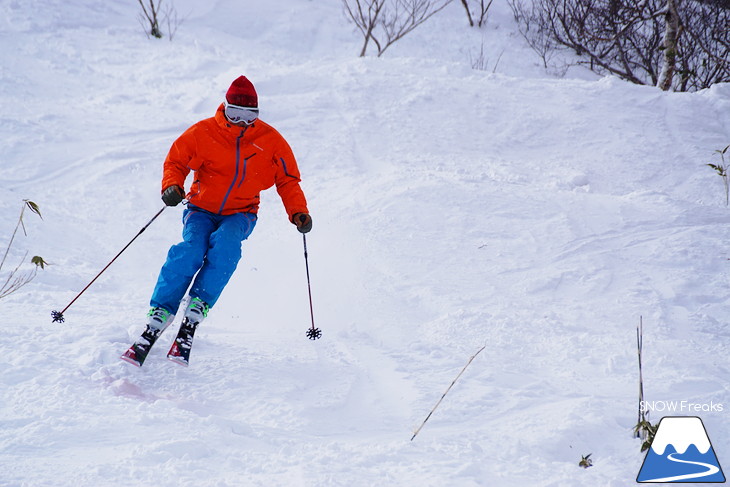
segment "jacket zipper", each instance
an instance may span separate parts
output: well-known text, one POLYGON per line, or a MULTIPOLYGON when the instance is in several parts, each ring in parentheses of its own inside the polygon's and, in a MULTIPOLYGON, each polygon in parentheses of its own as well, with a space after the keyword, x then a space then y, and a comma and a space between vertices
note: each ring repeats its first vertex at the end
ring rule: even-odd
MULTIPOLYGON (((228 198, 235 185, 238 178, 240 167, 240 143, 248 127, 244 127, 239 134, 236 139, 235 165, 235 173, 230 185, 224 197, 222 202, 218 213, 222 214, 226 204, 228 198)), ((245 177, 245 166, 243 174, 245 177)))

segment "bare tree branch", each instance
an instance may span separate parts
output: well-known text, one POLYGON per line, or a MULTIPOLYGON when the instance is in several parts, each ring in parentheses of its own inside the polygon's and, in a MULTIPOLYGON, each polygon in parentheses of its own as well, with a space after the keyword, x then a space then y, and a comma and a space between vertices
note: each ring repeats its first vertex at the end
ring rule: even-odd
POLYGON ((159 10, 163 0, 157 0, 157 4, 154 0, 149 0, 149 12, 142 0, 137 0, 142 9, 142 14, 140 14, 140 20, 143 24, 145 19, 149 22, 149 28, 148 35, 158 38, 162 38, 163 35, 160 29, 158 16, 159 14, 159 10))
POLYGON ((374 43, 377 49, 377 57, 381 56, 386 49, 447 6, 453 0, 342 0, 345 12, 350 20, 354 23, 364 38, 360 56, 365 56, 370 40, 374 43))

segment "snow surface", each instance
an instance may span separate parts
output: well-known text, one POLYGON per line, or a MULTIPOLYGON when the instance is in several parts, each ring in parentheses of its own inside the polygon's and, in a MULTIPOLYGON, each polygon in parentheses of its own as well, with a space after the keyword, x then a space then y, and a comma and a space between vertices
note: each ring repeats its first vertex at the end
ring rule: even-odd
POLYGON ((9 238, 25 197, 39 204, 44 220, 28 213, 10 259, 17 263, 25 249, 53 263, 26 288, 0 302, 0 486, 515 486, 633 486, 644 456, 632 434, 638 407, 636 327, 643 316, 645 399, 725 405, 701 415, 721 464, 730 464, 729 311, 730 215, 720 177, 704 164, 721 162, 714 152, 730 143, 730 84, 694 93, 669 93, 575 70, 562 79, 545 72, 517 33, 508 6, 496 1, 487 27, 472 30, 458 1, 377 58, 357 58, 362 40, 343 16, 340 0, 175 1, 182 22, 173 41, 146 39, 137 20, 137 2, 117 0, 0 0, 0 180, 2 184, 0 235, 9 238), (167 331, 140 370, 118 359, 142 328, 156 275, 170 245, 179 240, 181 208, 168 209, 66 313, 66 324, 51 324, 50 311, 62 309, 159 209, 161 162, 173 140, 193 122, 212 115, 231 81, 241 73, 250 77, 259 91, 263 117, 286 136, 298 157, 315 226, 307 238, 316 324, 325 334, 316 343, 305 339, 310 317, 301 237, 287 221, 275 191, 264 192, 259 222, 233 280, 199 331, 187 370, 164 359, 172 334, 167 331), (471 355, 486 344, 413 441, 409 439, 471 355), (472 69, 470 61, 484 46, 486 70, 472 69), (594 467, 582 470, 577 463, 590 452, 594 467))

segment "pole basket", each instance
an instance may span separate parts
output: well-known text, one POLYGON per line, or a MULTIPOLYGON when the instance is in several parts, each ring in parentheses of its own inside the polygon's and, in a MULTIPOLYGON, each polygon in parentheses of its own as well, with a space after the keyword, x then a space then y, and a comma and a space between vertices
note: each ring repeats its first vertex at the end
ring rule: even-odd
POLYGON ((306 336, 311 340, 315 340, 321 338, 322 334, 322 331, 318 328, 309 328, 306 333, 306 336))

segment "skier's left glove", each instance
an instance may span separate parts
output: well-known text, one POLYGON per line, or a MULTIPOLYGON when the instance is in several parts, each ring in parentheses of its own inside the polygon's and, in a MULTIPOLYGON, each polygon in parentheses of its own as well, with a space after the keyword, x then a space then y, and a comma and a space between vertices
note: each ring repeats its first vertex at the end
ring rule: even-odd
POLYGON ((307 213, 297 213, 292 216, 292 222, 296 225, 299 232, 304 234, 309 232, 312 228, 312 220, 311 216, 307 213))

